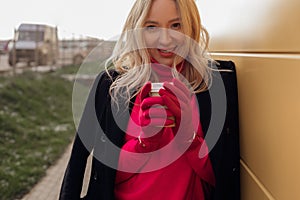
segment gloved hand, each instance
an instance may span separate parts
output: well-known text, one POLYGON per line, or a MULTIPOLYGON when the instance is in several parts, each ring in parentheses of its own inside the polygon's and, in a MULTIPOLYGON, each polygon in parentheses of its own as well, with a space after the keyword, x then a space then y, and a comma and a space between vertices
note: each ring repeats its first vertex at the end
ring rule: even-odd
POLYGON ((173 84, 165 81, 163 85, 165 89, 160 89, 159 94, 163 100, 168 109, 172 113, 175 118, 175 126, 173 129, 173 133, 176 134, 176 138, 177 143, 182 144, 186 144, 193 141, 194 137, 196 136, 197 126, 199 121, 199 117, 193 117, 193 110, 191 102, 195 97, 192 93, 186 86, 186 85, 177 79, 172 79, 173 84))
POLYGON ((151 82, 147 82, 143 88, 141 89, 140 98, 141 106, 140 104, 139 117, 139 123, 142 128, 142 133, 141 137, 143 138, 156 139, 156 138, 161 136, 162 133, 165 126, 170 126, 168 125, 174 124, 174 120, 170 119, 168 119, 172 116, 172 112, 170 110, 166 109, 165 104, 163 100, 160 96, 149 96, 149 94, 151 90, 151 82))

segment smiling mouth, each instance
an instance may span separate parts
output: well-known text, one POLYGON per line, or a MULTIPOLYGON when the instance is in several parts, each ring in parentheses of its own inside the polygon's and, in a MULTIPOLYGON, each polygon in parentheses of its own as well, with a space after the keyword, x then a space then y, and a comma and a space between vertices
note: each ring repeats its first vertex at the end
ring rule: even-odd
POLYGON ((172 53, 172 51, 170 50, 165 50, 159 49, 157 50, 163 53, 172 53))
POLYGON ((158 48, 158 52, 159 51, 163 53, 173 53, 176 48, 175 46, 174 48, 168 49, 162 49, 158 48))
POLYGON ((174 56, 174 51, 176 48, 175 46, 174 48, 168 49, 161 49, 159 48, 157 49, 159 54, 160 54, 160 56, 165 58, 169 58, 174 56))

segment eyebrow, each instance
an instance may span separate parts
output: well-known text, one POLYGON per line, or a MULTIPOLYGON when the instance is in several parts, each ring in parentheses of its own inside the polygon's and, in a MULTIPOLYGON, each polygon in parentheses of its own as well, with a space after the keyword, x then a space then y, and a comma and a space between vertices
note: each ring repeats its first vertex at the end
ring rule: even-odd
MULTIPOLYGON (((152 20, 149 20, 145 21, 145 24, 160 24, 157 22, 152 20)), ((178 18, 175 18, 169 21, 169 23, 175 22, 176 21, 180 21, 180 20, 179 16, 178 18)))

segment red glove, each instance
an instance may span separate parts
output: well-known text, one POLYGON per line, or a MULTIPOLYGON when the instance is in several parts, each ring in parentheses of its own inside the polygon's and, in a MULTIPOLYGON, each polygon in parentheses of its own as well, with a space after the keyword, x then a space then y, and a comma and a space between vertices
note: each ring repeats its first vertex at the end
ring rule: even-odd
POLYGON ((152 139, 157 138, 154 136, 161 136, 162 132, 164 126, 168 126, 174 123, 174 120, 168 118, 172 116, 172 114, 170 111, 165 108, 165 105, 163 99, 159 96, 149 96, 149 94, 151 90, 151 84, 149 81, 141 90, 140 98, 141 106, 140 104, 139 117, 139 123, 143 130, 142 137, 152 139))
POLYGON ((165 81, 163 85, 165 89, 160 89, 159 93, 164 102, 168 109, 175 117, 175 126, 173 129, 174 134, 176 134, 178 139, 177 141, 181 144, 186 143, 193 140, 195 136, 197 129, 194 127, 193 120, 198 120, 200 119, 193 119, 193 109, 191 103, 193 97, 191 91, 186 87, 184 83, 174 78, 173 80, 173 84, 165 81))

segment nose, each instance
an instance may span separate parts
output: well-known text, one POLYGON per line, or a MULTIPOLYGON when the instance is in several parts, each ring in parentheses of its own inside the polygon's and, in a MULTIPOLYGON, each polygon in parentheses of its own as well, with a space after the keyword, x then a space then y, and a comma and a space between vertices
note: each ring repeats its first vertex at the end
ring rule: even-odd
POLYGON ((171 35, 168 29, 164 28, 163 27, 160 31, 159 40, 159 45, 167 47, 171 44, 173 40, 171 35))

